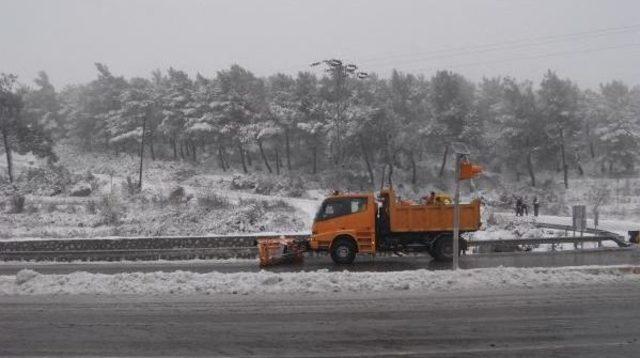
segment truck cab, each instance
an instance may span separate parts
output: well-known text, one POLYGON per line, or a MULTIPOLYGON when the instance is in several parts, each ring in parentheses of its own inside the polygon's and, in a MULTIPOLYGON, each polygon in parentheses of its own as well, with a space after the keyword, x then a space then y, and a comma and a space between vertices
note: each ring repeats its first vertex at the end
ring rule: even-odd
MULTIPOLYGON (((335 193, 324 200, 317 213, 312 228, 312 235, 309 242, 309 248, 314 251, 328 251, 335 263, 342 264, 352 263, 357 253, 365 253, 374 254, 378 251, 425 251, 438 260, 450 260, 452 256, 452 238, 454 205, 445 202, 431 203, 415 203, 397 198, 392 188, 381 191, 378 199, 373 193, 349 194, 335 193)), ((480 229, 480 200, 475 200, 470 203, 460 204, 460 233, 471 232, 480 229)), ((466 248, 465 241, 462 240, 461 248, 466 248)))
POLYGON ((333 195, 325 199, 317 212, 312 228, 312 236, 309 244, 311 249, 315 251, 329 251, 335 263, 351 263, 355 257, 356 252, 365 253, 375 253, 376 237, 376 220, 378 207, 373 193, 363 194, 348 194, 334 193, 333 195))

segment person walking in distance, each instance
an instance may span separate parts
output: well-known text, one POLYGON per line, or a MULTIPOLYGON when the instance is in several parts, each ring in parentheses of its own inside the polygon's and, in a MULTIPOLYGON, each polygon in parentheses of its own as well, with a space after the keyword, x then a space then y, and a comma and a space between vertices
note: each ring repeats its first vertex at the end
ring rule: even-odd
POLYGON ((533 205, 534 215, 536 218, 539 214, 539 209, 540 203, 537 197, 538 196, 534 196, 533 201, 533 205))

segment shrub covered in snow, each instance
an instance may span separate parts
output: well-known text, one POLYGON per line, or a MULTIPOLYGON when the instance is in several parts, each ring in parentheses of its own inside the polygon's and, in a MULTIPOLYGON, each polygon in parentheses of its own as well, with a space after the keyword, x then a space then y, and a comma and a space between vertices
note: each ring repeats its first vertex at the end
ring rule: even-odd
POLYGON ((185 191, 183 187, 182 186, 178 186, 172 190, 169 194, 168 199, 170 203, 175 205, 179 204, 184 201, 185 195, 185 191))
POLYGON ((110 225, 118 224, 122 218, 125 214, 126 208, 121 199, 116 193, 108 193, 102 196, 99 207, 99 211, 101 219, 100 223, 110 225))
POLYGON ((16 183, 25 194, 46 195, 48 196, 62 193, 69 186, 76 182, 78 178, 74 177, 64 166, 51 164, 43 167, 30 167, 17 178, 16 183))
POLYGON ((277 176, 262 174, 251 174, 249 175, 234 175, 231 181, 230 187, 234 190, 250 190, 257 194, 270 195, 279 195, 295 197, 299 197, 303 195, 305 191, 304 181, 298 176, 294 177, 282 176, 277 176))
POLYGON ((125 181, 122 182, 122 186, 123 194, 129 197, 133 196, 139 193, 140 191, 139 183, 134 181, 130 176, 127 176, 125 181))
POLYGON ((21 213, 24 211, 25 203, 25 196, 17 192, 12 195, 11 196, 11 212, 14 213, 21 213))
POLYGON ((84 197, 88 196, 92 193, 92 189, 90 184, 85 182, 81 182, 76 184, 69 190, 69 196, 84 197))
POLYGON ((227 198, 220 196, 214 193, 208 193, 198 196, 197 199, 198 204, 202 207, 212 209, 216 209, 227 208, 231 206, 230 202, 227 198))

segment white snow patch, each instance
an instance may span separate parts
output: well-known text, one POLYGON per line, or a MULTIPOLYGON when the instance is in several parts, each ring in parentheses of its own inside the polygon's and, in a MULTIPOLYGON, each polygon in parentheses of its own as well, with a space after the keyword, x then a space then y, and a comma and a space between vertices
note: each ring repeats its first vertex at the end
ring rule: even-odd
POLYGON ((567 287, 581 285, 621 283, 640 283, 640 268, 628 266, 589 266, 585 267, 544 268, 499 268, 446 271, 435 271, 421 270, 394 272, 332 272, 321 270, 312 272, 276 273, 263 270, 259 272, 223 273, 217 272, 203 273, 183 272, 123 273, 111 275, 77 272, 65 275, 43 275, 31 270, 23 270, 14 276, 0 276, 0 295, 70 295, 77 294, 110 295, 132 294, 136 295, 197 294, 237 294, 250 295, 273 294, 318 294, 336 292, 360 292, 406 290, 418 290, 428 292, 471 290, 489 290, 503 288, 567 287))

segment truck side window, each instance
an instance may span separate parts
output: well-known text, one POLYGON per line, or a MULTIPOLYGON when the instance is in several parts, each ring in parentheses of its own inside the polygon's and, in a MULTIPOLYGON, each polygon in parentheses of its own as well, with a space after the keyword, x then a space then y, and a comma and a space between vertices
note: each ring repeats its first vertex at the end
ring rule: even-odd
POLYGON ((356 213, 361 212, 366 210, 367 198, 345 198, 343 199, 336 199, 325 201, 321 208, 316 217, 317 220, 324 220, 337 217, 356 213))
POLYGON ((367 210, 366 209, 366 205, 367 199, 362 198, 359 198, 355 199, 351 199, 351 213, 355 213, 359 212, 367 210))
POLYGON ((345 215, 350 213, 348 199, 340 199, 334 200, 326 201, 323 205, 320 211, 319 211, 317 219, 321 220, 328 219, 345 215))

